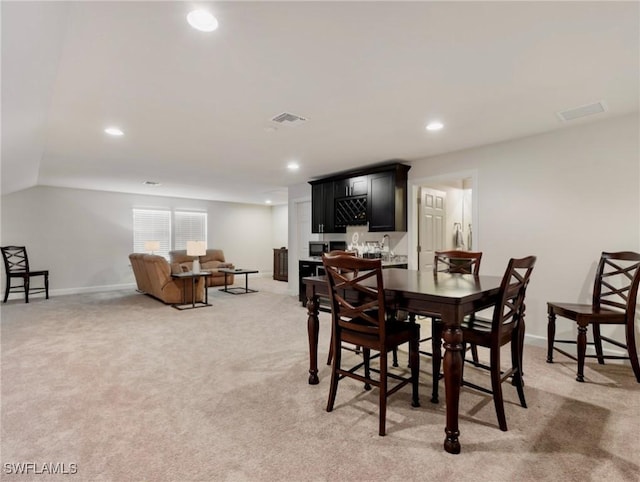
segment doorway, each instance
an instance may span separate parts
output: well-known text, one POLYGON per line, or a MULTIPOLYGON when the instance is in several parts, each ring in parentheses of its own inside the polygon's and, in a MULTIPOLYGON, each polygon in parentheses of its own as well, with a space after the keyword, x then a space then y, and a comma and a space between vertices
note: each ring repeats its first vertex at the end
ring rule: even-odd
POLYGON ((411 187, 411 193, 415 203, 410 203, 409 214, 410 225, 409 250, 409 268, 432 272, 434 251, 457 249, 469 251, 477 249, 477 177, 474 171, 414 180, 411 187))

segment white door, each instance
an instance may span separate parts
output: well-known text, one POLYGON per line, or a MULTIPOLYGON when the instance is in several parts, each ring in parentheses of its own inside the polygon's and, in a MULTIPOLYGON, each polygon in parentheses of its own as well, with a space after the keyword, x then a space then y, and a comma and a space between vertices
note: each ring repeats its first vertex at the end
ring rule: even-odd
POLYGON ((297 230, 298 252, 298 259, 304 259, 309 257, 309 242, 312 236, 311 227, 311 204, 310 200, 305 202, 297 203, 297 230))
POLYGON ((419 270, 429 271, 433 271, 433 260, 435 251, 443 250, 445 246, 445 236, 446 214, 445 208, 446 198, 446 193, 441 191, 425 187, 421 187, 420 192, 420 200, 418 228, 418 262, 419 270))

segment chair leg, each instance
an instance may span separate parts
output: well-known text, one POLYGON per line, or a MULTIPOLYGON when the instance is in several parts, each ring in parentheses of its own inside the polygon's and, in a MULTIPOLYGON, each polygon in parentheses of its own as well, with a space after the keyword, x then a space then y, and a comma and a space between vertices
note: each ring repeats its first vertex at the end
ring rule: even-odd
POLYGON ((479 362, 478 352, 477 347, 477 345, 473 344, 471 344, 470 347, 471 348, 473 364, 476 366, 478 366, 479 362))
POLYGON ((419 394, 419 340, 419 336, 415 336, 417 337, 409 342, 409 357, 411 370, 412 386, 412 407, 420 407, 419 394))
POLYGON ((393 367, 397 367, 399 366, 398 363, 397 348, 393 348, 392 353, 392 363, 393 367))
POLYGON ((7 275, 6 282, 5 291, 3 303, 6 303, 8 299, 9 293, 10 292, 11 278, 8 276, 7 275))
POLYGON ((499 426, 502 431, 507 431, 507 426, 502 393, 500 366, 500 349, 492 348, 490 355, 491 360, 490 365, 491 381, 495 408, 498 420, 499 426))
MULTIPOLYGON (((367 380, 370 379, 370 349, 368 348, 363 348, 363 357, 365 373, 365 377, 367 380)), ((365 382, 364 389, 367 390, 371 390, 371 385, 367 382, 365 382)))
POLYGON ((635 327, 634 323, 627 323, 625 328, 626 338, 626 342, 628 353, 633 370, 635 376, 638 383, 640 383, 640 364, 636 347, 635 332, 635 327))
POLYGON ((553 363, 553 350, 555 335, 556 325, 555 323, 556 319, 556 315, 550 307, 548 314, 548 325, 547 329, 548 333, 547 346, 548 344, 547 351, 547 363, 553 363))
POLYGON ((600 326, 597 322, 592 324, 593 329, 594 345, 596 352, 597 359, 599 364, 603 365, 605 364, 603 354, 602 341, 600 331, 600 326))
POLYGON ((387 391, 387 354, 386 350, 382 350, 380 354, 380 376, 379 399, 379 436, 385 436, 386 432, 386 413, 387 391))
POLYGON ((441 348, 442 325, 440 320, 432 319, 432 337, 431 341, 432 345, 432 392, 431 403, 439 403, 439 394, 438 396, 441 364, 442 359, 441 348))
MULTIPOLYGON (((340 369, 341 363, 341 351, 338 346, 333 349, 335 353, 332 360, 332 365, 330 387, 329 396, 326 411, 330 413, 333 409, 336 397, 337 390, 337 386, 339 381, 338 369, 340 369)), ((332 339, 332 347, 338 343, 332 339)))
MULTIPOLYGON (((334 348, 333 345, 333 341, 331 341, 330 345, 329 350, 327 361, 327 365, 331 365, 332 361, 334 348)), ((331 340, 334 340, 333 339, 333 326, 331 330, 332 331, 331 336, 331 340)))
POLYGON ((586 351, 587 341, 587 326, 578 325, 577 348, 577 362, 578 364, 576 381, 580 382, 584 382, 584 368, 586 351))
POLYGON ((521 343, 521 334, 523 330, 519 330, 513 333, 511 344, 511 350, 512 366, 514 370, 512 381, 512 385, 515 385, 519 398, 521 406, 527 408, 524 392, 524 382, 522 376, 522 357, 523 343, 521 343))
POLYGON ((45 290, 46 299, 49 299, 49 279, 48 274, 47 272, 44 276, 45 290))
POLYGON ((24 281, 25 299, 25 303, 29 303, 29 295, 30 283, 30 279, 28 275, 24 277, 24 281))

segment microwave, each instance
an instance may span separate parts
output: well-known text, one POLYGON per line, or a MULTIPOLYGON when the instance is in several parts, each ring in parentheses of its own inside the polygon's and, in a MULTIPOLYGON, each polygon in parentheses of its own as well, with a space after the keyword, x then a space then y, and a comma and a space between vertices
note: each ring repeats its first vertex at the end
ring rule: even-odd
POLYGON ((323 253, 329 252, 329 243, 324 241, 309 241, 309 257, 321 257, 323 253))

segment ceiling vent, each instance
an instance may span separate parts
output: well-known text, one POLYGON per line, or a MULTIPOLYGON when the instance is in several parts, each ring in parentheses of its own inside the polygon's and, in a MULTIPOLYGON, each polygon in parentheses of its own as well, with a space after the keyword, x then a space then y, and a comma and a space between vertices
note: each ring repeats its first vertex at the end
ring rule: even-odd
POLYGON ((306 121, 307 119, 301 116, 286 112, 277 115, 270 120, 277 123, 283 125, 298 125, 306 121))
POLYGON ((559 112, 557 112, 558 117, 564 122, 572 121, 573 120, 590 115, 603 113, 607 110, 606 106, 603 101, 596 102, 571 109, 559 112))

